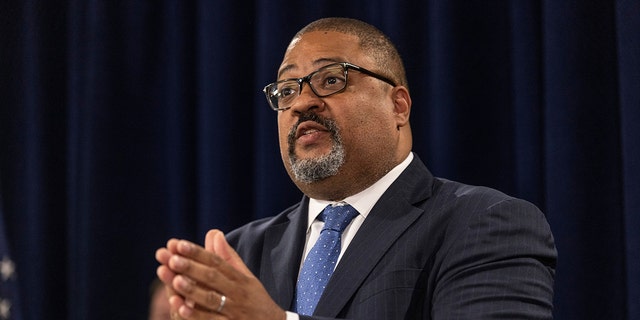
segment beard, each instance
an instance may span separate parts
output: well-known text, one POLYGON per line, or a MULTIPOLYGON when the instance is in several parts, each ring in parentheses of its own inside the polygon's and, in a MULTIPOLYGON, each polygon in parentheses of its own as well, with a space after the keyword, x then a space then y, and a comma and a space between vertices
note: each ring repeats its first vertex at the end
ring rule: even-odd
POLYGON ((344 163, 346 155, 338 128, 334 120, 328 119, 320 116, 312 112, 302 114, 291 130, 288 136, 288 153, 289 161, 292 173, 295 179, 299 181, 307 184, 319 181, 337 174, 340 168, 344 163), (306 159, 298 159, 295 153, 295 146, 296 132, 299 125, 305 121, 314 121, 324 126, 330 134, 333 144, 329 153, 316 158, 306 159))

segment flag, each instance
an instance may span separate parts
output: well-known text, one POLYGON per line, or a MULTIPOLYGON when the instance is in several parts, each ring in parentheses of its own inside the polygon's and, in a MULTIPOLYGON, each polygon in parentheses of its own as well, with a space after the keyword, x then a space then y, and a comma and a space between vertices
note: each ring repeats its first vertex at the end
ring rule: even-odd
POLYGON ((11 257, 9 250, 8 237, 5 231, 5 221, 2 202, 2 198, 0 195, 0 320, 21 320, 21 316, 19 304, 18 288, 16 266, 11 257))

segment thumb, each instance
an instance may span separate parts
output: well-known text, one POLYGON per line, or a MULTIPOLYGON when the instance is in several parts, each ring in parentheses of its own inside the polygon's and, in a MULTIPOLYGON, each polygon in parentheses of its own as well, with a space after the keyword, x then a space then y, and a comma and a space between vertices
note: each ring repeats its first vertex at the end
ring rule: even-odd
POLYGON ((226 262, 228 263, 237 270, 244 274, 250 276, 254 276, 234 249, 227 242, 223 232, 219 230, 215 229, 210 231, 206 234, 205 243, 205 249, 216 254, 226 262))

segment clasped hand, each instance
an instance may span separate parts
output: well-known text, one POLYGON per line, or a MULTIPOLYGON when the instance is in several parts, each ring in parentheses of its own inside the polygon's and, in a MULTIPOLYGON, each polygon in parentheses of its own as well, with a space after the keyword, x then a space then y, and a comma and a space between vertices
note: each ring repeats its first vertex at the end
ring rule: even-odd
POLYGON ((258 279, 253 275, 235 251, 226 241, 222 232, 218 230, 212 230, 207 233, 204 248, 187 240, 170 239, 165 248, 161 248, 156 251, 156 258, 160 265, 157 270, 157 275, 167 288, 171 310, 172 319, 268 319, 281 320, 285 319, 285 311, 274 302, 258 279))

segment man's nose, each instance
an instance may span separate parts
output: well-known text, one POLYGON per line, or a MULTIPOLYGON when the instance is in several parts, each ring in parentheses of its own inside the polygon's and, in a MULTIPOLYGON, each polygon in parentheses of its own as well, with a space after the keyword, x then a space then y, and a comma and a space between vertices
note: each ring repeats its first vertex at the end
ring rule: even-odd
POLYGON ((311 111, 320 112, 324 107, 324 103, 323 99, 317 96, 313 91, 308 83, 303 83, 299 96, 295 98, 291 107, 291 111, 296 114, 304 113, 311 111))

